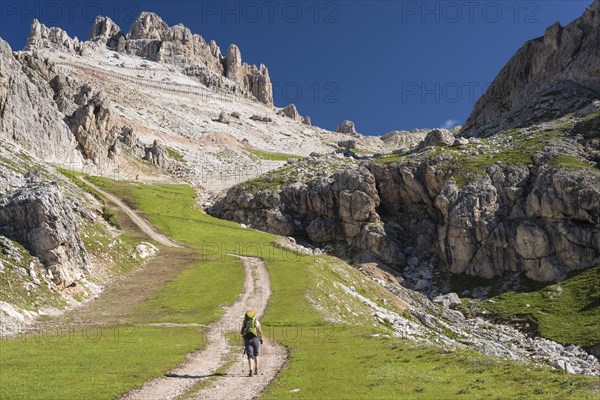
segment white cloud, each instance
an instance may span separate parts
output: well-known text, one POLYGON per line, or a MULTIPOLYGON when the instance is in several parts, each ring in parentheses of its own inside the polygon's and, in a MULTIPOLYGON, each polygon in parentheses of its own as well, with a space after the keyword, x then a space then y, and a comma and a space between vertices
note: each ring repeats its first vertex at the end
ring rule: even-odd
POLYGON ((452 119, 447 119, 441 127, 441 128, 446 129, 451 129, 459 125, 460 123, 460 121, 452 119))

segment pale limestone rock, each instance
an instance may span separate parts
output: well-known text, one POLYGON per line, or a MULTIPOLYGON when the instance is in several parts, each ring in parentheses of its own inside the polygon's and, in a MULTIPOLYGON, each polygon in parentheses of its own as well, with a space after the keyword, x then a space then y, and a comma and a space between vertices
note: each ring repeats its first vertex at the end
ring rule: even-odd
POLYGON ((29 51, 42 48, 53 49, 73 53, 80 54, 82 50, 82 46, 77 38, 72 39, 65 31, 59 28, 48 28, 36 19, 34 19, 32 23, 29 37, 24 50, 29 51))
POLYGON ((423 144, 425 147, 430 146, 435 146, 446 147, 454 145, 455 141, 455 137, 448 130, 442 129, 434 129, 428 133, 424 139, 423 144))
POLYGON ((355 134, 357 133, 354 122, 349 120, 343 120, 338 126, 336 130, 336 132, 346 134, 355 134))
POLYGON ((60 163, 81 161, 81 157, 76 150, 77 143, 63 120, 64 116, 60 112, 53 100, 53 91, 46 81, 28 67, 21 64, 15 59, 9 46, 6 42, 0 39, 0 116, 0 135, 18 144, 43 160, 60 163))
POLYGON ((97 16, 90 32, 88 39, 106 46, 107 47, 112 50, 117 50, 121 39, 124 35, 120 28, 108 17, 97 16))
POLYGON ((299 113, 295 105, 291 103, 286 106, 286 107, 279 111, 279 114, 299 122, 302 122, 302 117, 299 113))
POLYGON ((463 127, 461 131, 470 135, 488 135, 498 131, 545 121, 579 110, 583 106, 598 98, 600 91, 600 78, 596 71, 596 67, 600 62, 600 57, 598 36, 600 32, 600 0, 595 0, 583 15, 565 27, 557 23, 548 28, 543 37, 527 41, 507 63, 483 96, 476 103, 472 113, 463 127))
POLYGON ((9 196, 0 199, 0 230, 2 234, 20 243, 35 256, 37 256, 52 274, 54 282, 61 289, 84 277, 88 263, 85 248, 78 234, 74 216, 72 206, 55 184, 36 185, 31 187, 27 186, 18 189, 9 196))

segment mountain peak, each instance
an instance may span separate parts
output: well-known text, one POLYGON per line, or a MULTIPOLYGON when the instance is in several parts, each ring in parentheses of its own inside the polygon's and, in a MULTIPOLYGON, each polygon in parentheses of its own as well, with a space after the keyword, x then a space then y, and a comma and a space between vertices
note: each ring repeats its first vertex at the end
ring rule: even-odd
POLYGON ((500 72, 487 91, 477 102, 462 131, 470 136, 479 135, 488 136, 498 131, 535 124, 553 119, 568 114, 600 97, 600 77, 596 70, 600 60, 600 43, 597 39, 600 35, 600 0, 596 0, 581 16, 563 28, 558 22, 547 28, 543 37, 528 41, 517 51, 500 72), (563 96, 565 88, 573 97, 563 96), (545 110, 539 109, 544 104, 545 110), (555 89, 562 88, 560 92, 555 89))
POLYGON ((114 23, 109 17, 97 16, 90 32, 88 40, 104 43, 109 49, 116 49, 120 38, 124 36, 124 35, 119 26, 114 23))
POLYGON ((163 35, 170 29, 161 17, 154 13, 143 11, 138 17, 131 26, 128 35, 128 39, 143 39, 162 40, 163 35))
POLYGON ((51 28, 47 27, 35 18, 32 22, 30 32, 25 49, 26 51, 41 48, 59 49, 69 52, 75 52, 77 53, 81 51, 81 44, 77 38, 71 38, 64 30, 55 27, 51 28))

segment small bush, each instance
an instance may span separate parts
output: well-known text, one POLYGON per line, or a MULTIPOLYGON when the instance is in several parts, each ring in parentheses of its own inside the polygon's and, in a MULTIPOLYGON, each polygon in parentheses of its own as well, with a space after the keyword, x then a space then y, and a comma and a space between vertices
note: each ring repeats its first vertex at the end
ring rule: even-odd
POLYGON ((116 215, 110 211, 105 207, 103 207, 102 210, 102 218, 108 223, 112 226, 118 229, 121 229, 121 225, 117 215, 116 215))

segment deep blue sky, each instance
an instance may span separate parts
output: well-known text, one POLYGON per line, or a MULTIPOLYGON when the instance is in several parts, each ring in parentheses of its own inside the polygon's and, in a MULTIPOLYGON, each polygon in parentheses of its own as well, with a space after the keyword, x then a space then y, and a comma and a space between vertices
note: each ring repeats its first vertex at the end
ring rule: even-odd
POLYGON ((13 1, 1 0, 0 5, 0 34, 16 51, 24 46, 32 19, 37 18, 48 26, 60 26, 72 36, 86 39, 96 13, 108 15, 125 31, 142 10, 157 12, 170 26, 180 22, 208 40, 216 40, 224 53, 231 42, 239 45, 245 62, 268 65, 274 86, 275 104, 281 107, 292 101, 296 103, 301 113, 310 115, 316 125, 333 130, 342 119, 353 119, 361 133, 377 135, 393 130, 444 126, 448 123, 462 123, 468 117, 474 102, 512 55, 526 40, 543 35, 545 28, 557 21, 565 25, 580 15, 593 0, 525 1, 229 1, 13 1))

